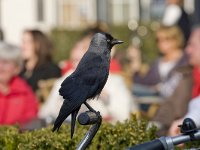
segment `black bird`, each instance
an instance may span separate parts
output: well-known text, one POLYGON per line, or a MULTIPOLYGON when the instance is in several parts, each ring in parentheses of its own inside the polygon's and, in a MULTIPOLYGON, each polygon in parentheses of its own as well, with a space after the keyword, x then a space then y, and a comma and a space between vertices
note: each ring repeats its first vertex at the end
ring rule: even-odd
POLYGON ((90 44, 89 48, 80 61, 75 71, 68 77, 64 80, 59 91, 60 95, 63 96, 64 100, 63 104, 61 108, 58 116, 54 124, 53 131, 57 130, 58 131, 61 125, 66 118, 71 114, 71 139, 73 136, 76 119, 76 117, 81 106, 84 103, 89 110, 93 112, 97 112, 85 101, 88 99, 92 99, 98 96, 101 92, 107 80, 109 73, 111 48, 116 44, 120 44, 124 42, 113 38, 110 34, 106 33, 96 33, 93 37, 90 44))

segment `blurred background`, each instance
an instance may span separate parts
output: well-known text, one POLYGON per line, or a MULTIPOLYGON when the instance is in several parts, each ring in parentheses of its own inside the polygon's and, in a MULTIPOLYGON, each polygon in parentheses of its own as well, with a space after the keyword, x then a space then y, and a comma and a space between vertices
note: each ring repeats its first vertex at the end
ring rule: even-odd
MULTIPOLYGON (((166 5, 165 0, 80 0, 40 0, 0 0, 0 27, 4 34, 4 40, 18 45, 21 39, 21 35, 25 28, 36 28, 48 33, 52 38, 56 51, 54 57, 57 61, 68 57, 69 51, 75 41, 76 41, 82 30, 100 21, 109 25, 111 31, 116 36, 122 37, 125 42, 122 46, 122 48, 127 47, 129 41, 133 40, 138 43, 140 38, 144 39, 151 35, 151 31, 156 29, 157 25, 157 21, 160 21, 163 15, 166 5), (137 39, 135 34, 139 37, 137 39)), ((199 4, 198 0, 184 0, 184 8, 187 13, 193 17, 195 17, 195 8, 198 8, 199 4)), ((148 49, 144 48, 144 51, 151 51, 156 48, 147 45, 148 49)), ((148 58, 144 60, 150 61, 154 57, 149 54, 148 58)), ((152 42, 144 41, 145 44, 149 44, 152 42)))
MULTIPOLYGON (((110 33, 115 37, 124 41, 122 45, 114 47, 110 68, 110 75, 103 91, 100 97, 101 101, 94 101, 94 105, 102 114, 104 120, 112 123, 129 119, 131 114, 137 114, 150 120, 158 122, 165 131, 162 135, 167 133, 171 123, 175 120, 182 117, 186 114, 188 103, 191 98, 192 79, 188 78, 193 76, 181 68, 181 76, 179 68, 188 64, 185 48, 193 26, 200 24, 200 0, 0 0, 0 39, 2 43, 0 45, 0 61, 1 65, 0 70, 0 95, 0 109, 5 110, 0 112, 0 124, 10 124, 21 123, 23 129, 32 129, 42 127, 54 122, 56 118, 63 100, 59 95, 58 91, 62 82, 69 74, 73 72, 81 58, 87 49, 94 34, 101 31, 110 33), (28 92, 35 107, 32 111, 32 115, 24 119, 21 111, 29 113, 30 110, 25 110, 27 105, 27 96, 24 91, 18 91, 20 86, 12 83, 16 77, 20 79, 20 84, 25 85, 21 79, 25 80, 32 89, 28 92), (10 98, 8 95, 12 93, 12 89, 14 93, 19 92, 19 97, 23 100, 24 104, 19 113, 19 117, 12 120, 13 114, 13 106, 18 103, 12 104, 12 100, 10 106, 3 102, 10 98), (12 69, 17 68, 8 62, 16 63, 19 60, 16 49, 11 46, 6 46, 5 43, 9 43, 17 46, 21 51, 21 62, 17 64, 20 69, 13 73, 12 69), (157 119, 153 118, 158 114, 162 114, 157 119), (8 73, 10 78, 5 82, 8 73), (7 70, 6 65, 10 66, 10 70, 7 70), (169 110, 162 109, 168 106, 169 110), (178 87, 186 88, 180 90, 178 87), (172 114, 166 116, 170 111, 172 114), (167 116, 170 119, 166 122, 167 116), (187 83, 182 84, 182 80, 187 83), (9 88, 13 86, 17 86, 15 88, 9 88), (4 113, 8 113, 7 117, 4 113)), ((30 89, 26 87, 22 90, 30 89)), ((68 117, 67 122, 71 122, 68 117)))

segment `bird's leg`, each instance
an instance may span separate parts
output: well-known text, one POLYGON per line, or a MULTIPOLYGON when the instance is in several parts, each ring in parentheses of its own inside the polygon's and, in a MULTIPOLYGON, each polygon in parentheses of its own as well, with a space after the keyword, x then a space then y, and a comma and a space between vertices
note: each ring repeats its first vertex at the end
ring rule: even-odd
POLYGON ((84 103, 88 109, 92 112, 97 113, 87 102, 84 102, 84 103))

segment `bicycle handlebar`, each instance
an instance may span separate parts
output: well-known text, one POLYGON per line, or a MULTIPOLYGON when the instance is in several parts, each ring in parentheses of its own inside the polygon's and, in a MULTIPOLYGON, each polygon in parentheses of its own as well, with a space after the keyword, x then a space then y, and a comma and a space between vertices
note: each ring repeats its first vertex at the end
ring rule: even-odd
POLYGON ((159 139, 154 140, 149 142, 146 142, 142 144, 140 144, 128 149, 129 150, 165 150, 165 148, 162 143, 159 139))
POLYGON ((146 142, 142 144, 137 145, 128 149, 129 150, 156 150, 154 149, 159 150, 170 150, 174 149, 175 144, 176 145, 190 141, 199 140, 200 138, 200 131, 199 129, 196 133, 195 132, 191 138, 191 135, 187 135, 183 134, 178 136, 172 137, 161 137, 158 139, 148 142, 146 142))
POLYGON ((193 120, 189 118, 184 119, 184 120, 182 125, 179 125, 182 134, 174 137, 161 137, 158 139, 148 142, 146 142, 142 144, 140 144, 128 149, 129 150, 155 150, 153 149, 160 150, 173 150, 175 145, 176 145, 190 141, 199 140, 200 138, 200 130, 197 130, 196 126, 193 120))
POLYGON ((100 116, 100 112, 95 112, 87 111, 83 113, 78 116, 78 120, 81 125, 92 125, 85 135, 84 137, 79 144, 76 149, 77 150, 85 150, 91 142, 98 130, 101 125, 102 119, 101 114, 100 116))

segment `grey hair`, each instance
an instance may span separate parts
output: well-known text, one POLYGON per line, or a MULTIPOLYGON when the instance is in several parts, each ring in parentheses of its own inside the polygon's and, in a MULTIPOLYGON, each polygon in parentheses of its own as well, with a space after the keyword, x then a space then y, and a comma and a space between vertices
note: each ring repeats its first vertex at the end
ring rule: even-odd
POLYGON ((3 42, 0 42, 0 59, 4 59, 6 60, 13 61, 17 66, 22 67, 23 62, 22 57, 21 50, 17 47, 13 45, 3 42))

